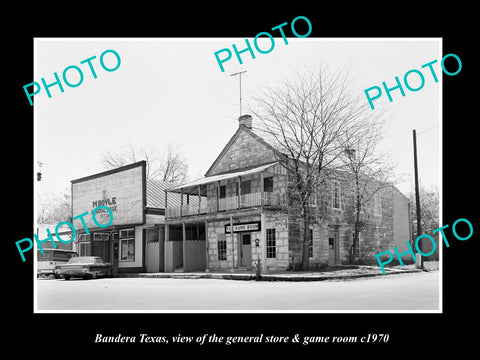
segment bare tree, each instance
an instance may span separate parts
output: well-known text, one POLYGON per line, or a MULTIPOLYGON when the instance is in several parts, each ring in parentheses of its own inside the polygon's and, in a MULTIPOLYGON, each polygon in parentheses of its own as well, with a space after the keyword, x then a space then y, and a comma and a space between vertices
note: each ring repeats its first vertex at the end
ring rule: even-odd
POLYGON ((56 224, 65 221, 72 222, 71 205, 71 194, 70 190, 66 190, 62 193, 58 194, 49 193, 45 194, 37 194, 37 224, 56 224))
POLYGON ((316 195, 316 190, 328 177, 330 171, 340 165, 338 159, 343 155, 345 147, 352 142, 357 132, 370 126, 368 115, 373 113, 359 97, 353 97, 348 88, 348 77, 345 72, 339 72, 330 76, 321 69, 307 74, 300 74, 292 81, 285 81, 275 89, 270 88, 255 98, 255 107, 250 110, 261 120, 258 129, 278 150, 278 159, 288 171, 291 181, 289 210, 292 215, 296 215, 303 224, 301 269, 308 269, 308 249, 310 241, 309 231, 310 225, 318 217, 312 217, 311 205, 316 195))
MULTIPOLYGON (((420 193, 420 202, 422 223, 421 226, 423 232, 432 234, 432 231, 439 227, 439 192, 437 187, 428 188, 420 183, 419 189, 420 193)), ((413 233, 417 234, 416 211, 416 206, 411 206, 411 218, 413 221, 413 233)), ((411 204, 415 204, 415 192, 413 188, 409 193, 409 197, 411 204)))
POLYGON ((172 182, 178 183, 182 183, 186 181, 188 170, 188 166, 184 158, 177 152, 176 152, 172 146, 168 146, 167 153, 159 168, 159 170, 162 180, 172 182))
POLYGON ((136 148, 129 142, 127 146, 120 152, 116 153, 112 153, 108 151, 103 154, 101 159, 103 166, 107 169, 112 169, 142 160, 146 160, 146 175, 147 179, 159 179, 164 181, 180 183, 186 180, 188 172, 188 166, 185 159, 181 155, 173 146, 169 145, 165 155, 161 156, 157 150, 147 145, 136 148))
POLYGON ((365 228, 369 221, 369 217, 367 213, 375 212, 377 202, 381 201, 381 194, 382 190, 393 185, 393 171, 394 165, 391 160, 386 154, 379 151, 378 146, 383 128, 381 122, 377 121, 370 121, 370 126, 358 129, 356 129, 355 136, 349 138, 349 143, 345 149, 345 156, 340 157, 344 165, 345 170, 344 175, 347 181, 347 185, 353 195, 350 215, 350 220, 353 224, 353 236, 352 245, 350 251, 350 263, 355 263, 356 256, 359 242, 359 235, 365 228))

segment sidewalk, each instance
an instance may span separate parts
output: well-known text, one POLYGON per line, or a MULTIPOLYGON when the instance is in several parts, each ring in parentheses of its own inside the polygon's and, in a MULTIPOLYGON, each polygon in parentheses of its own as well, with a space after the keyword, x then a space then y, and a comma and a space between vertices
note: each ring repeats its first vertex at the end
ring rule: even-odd
MULTIPOLYGON (((350 269, 352 268, 344 269, 339 268, 314 271, 288 271, 265 273, 261 275, 261 281, 313 281, 336 280, 345 280, 357 278, 379 276, 384 275, 378 266, 358 266, 358 268, 350 269)), ((255 271, 233 272, 218 272, 214 272, 164 273, 148 273, 118 274, 114 277, 131 277, 148 278, 205 279, 247 280, 255 280, 255 271)), ((386 275, 401 274, 417 272, 423 271, 412 266, 408 266, 391 268, 385 268, 386 275)))

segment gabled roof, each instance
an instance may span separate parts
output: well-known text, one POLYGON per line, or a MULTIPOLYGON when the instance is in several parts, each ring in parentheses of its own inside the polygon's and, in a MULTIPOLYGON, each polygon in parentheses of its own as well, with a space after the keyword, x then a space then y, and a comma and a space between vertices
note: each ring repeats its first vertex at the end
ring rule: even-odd
POLYGON ((245 125, 240 125, 236 132, 234 134, 222 150, 210 167, 205 174, 206 177, 210 176, 211 172, 224 156, 235 142, 242 132, 246 132, 248 134, 263 145, 270 149, 275 153, 280 155, 280 153, 271 145, 255 133, 245 125))

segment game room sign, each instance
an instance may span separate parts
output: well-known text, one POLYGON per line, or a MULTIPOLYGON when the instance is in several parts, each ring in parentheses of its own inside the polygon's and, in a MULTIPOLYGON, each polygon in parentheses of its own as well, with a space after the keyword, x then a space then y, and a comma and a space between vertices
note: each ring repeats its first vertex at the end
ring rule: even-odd
MULTIPOLYGON (((233 233, 244 232, 256 231, 260 231, 261 229, 261 223, 259 222, 250 222, 246 223, 238 223, 233 225, 233 233)), ((232 231, 232 227, 230 224, 226 224, 228 225, 225 225, 225 233, 231 233, 232 231)))

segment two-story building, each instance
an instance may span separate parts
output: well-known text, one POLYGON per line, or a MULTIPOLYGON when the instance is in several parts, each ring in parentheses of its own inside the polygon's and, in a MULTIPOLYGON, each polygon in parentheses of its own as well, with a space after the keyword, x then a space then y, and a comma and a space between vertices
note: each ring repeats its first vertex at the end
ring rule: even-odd
MULTIPOLYGON (((270 271, 292 269, 301 261, 301 246, 302 226, 288 210, 288 189, 289 181, 287 171, 280 162, 275 149, 252 130, 252 116, 244 115, 239 118, 239 127, 205 174, 204 178, 168 189, 165 194, 165 271, 188 271, 238 270, 253 269, 257 260, 261 261, 262 271, 270 271), (180 194, 180 205, 175 197, 175 205, 168 201, 170 197, 180 194)), ((352 240, 352 225, 348 215, 350 208, 347 195, 342 192, 342 180, 341 176, 319 192, 330 208, 327 221, 314 222, 309 230, 311 239, 309 250, 310 264, 317 266, 344 264, 348 261, 352 240)), ((373 215, 367 214, 371 220, 362 233, 357 256, 364 262, 375 262, 374 254, 397 245, 402 249, 410 238, 409 206, 408 199, 391 185, 377 195, 373 215)))

